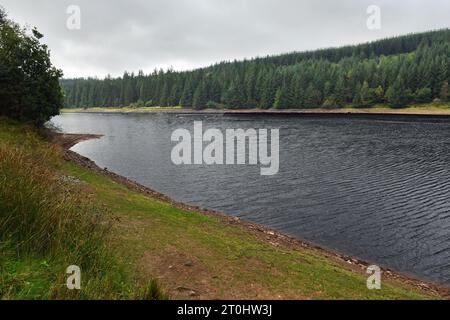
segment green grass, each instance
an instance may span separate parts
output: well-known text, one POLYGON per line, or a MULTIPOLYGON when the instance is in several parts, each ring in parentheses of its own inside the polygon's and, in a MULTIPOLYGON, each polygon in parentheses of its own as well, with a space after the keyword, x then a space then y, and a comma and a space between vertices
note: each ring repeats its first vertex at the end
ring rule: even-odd
MULTIPOLYGON (((9 121, 0 119, 0 299, 116 299, 143 298, 148 287, 134 279, 134 275, 127 271, 123 262, 108 245, 110 239, 113 221, 110 211, 95 200, 82 187, 66 181, 62 168, 64 163, 57 147, 44 141, 35 129, 9 121), (65 269, 71 265, 78 265, 81 269, 83 282, 81 291, 67 290, 65 269)), ((148 285, 155 287, 150 278, 148 285)))
POLYGON ((0 119, 0 213, 0 299, 124 299, 137 298, 158 299, 167 298, 166 291, 175 298, 187 298, 175 288, 181 287, 194 288, 203 298, 226 299, 232 298, 339 299, 433 299, 438 297, 398 281, 384 280, 382 290, 371 291, 366 288, 367 275, 362 271, 351 270, 347 265, 316 250, 291 248, 284 245, 274 245, 256 235, 243 226, 226 223, 220 218, 177 208, 167 203, 130 190, 105 176, 71 163, 63 162, 57 148, 41 139, 34 129, 0 119), (74 293, 65 289, 65 268, 70 264, 81 264, 84 278, 82 291, 74 293), (81 182, 76 185, 57 182, 61 175, 73 177, 81 182), (192 261, 192 266, 186 268, 185 261, 192 261), (161 291, 158 282, 166 289, 161 291), (161 278, 157 283, 153 277, 161 278))
POLYGON ((427 104, 422 104, 408 105, 404 107, 398 108, 391 107, 387 105, 381 104, 376 105, 369 107, 358 107, 353 105, 347 106, 342 110, 362 110, 370 112, 396 111, 397 112, 439 112, 450 113, 450 103, 425 103, 427 104))
MULTIPOLYGON (((124 224, 140 226, 132 231, 126 227, 116 229, 118 236, 116 240, 119 251, 137 266, 141 264, 142 255, 150 255, 156 262, 163 256, 175 252, 184 254, 187 260, 195 260, 205 274, 219 276, 212 290, 220 298, 229 298, 228 292, 233 288, 245 288, 250 284, 256 285, 273 297, 319 299, 425 299, 433 297, 399 282, 388 282, 383 284, 383 289, 379 291, 371 291, 366 288, 366 274, 351 271, 341 264, 318 252, 310 250, 299 251, 281 247, 276 247, 258 239, 241 226, 226 226, 221 219, 176 208, 166 203, 133 192, 103 176, 72 164, 67 164, 66 169, 69 174, 77 177, 89 184, 100 201, 107 204, 115 214, 125 220, 124 224), (227 278, 227 283, 220 280, 227 278)), ((188 284, 195 285, 197 279, 191 278, 188 284)), ((257 297, 254 292, 247 292, 248 297, 257 297)))

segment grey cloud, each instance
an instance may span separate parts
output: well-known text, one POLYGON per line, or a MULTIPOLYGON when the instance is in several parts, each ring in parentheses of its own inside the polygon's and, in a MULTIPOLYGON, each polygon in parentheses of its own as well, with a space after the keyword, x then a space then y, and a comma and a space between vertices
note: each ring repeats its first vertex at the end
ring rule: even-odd
POLYGON ((142 69, 149 73, 156 67, 187 69, 208 65, 218 61, 244 58, 363 42, 394 35, 449 27, 450 2, 446 0, 412 0, 406 1, 384 0, 326 0, 320 1, 282 0, 73 0, 1 0, 1 4, 16 21, 38 27, 45 35, 45 40, 51 49, 55 64, 64 70, 66 77, 120 75, 124 70, 135 71, 142 69), (82 30, 72 32, 66 28, 66 10, 69 5, 79 5, 82 13, 82 30), (379 5, 382 10, 382 29, 375 31, 366 29, 366 8, 372 4, 379 5))

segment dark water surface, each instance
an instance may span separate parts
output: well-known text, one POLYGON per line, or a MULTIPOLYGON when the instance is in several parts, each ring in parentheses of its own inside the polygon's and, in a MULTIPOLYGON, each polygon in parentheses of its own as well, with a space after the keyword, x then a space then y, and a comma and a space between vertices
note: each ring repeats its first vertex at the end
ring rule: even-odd
POLYGON ((102 139, 83 142, 72 149, 93 160, 99 165, 173 197, 177 200, 221 211, 277 229, 285 233, 385 266, 426 279, 450 285, 450 121, 437 121, 424 118, 381 117, 377 118, 321 117, 256 116, 185 115, 163 114, 65 114, 51 120, 67 133, 92 133, 105 135, 102 139), (170 140, 173 130, 181 128, 192 130, 194 121, 202 120, 205 128, 212 127, 221 129, 240 128, 280 128, 280 173, 274 176, 261 176, 259 166, 174 166, 169 156, 174 145, 170 140))

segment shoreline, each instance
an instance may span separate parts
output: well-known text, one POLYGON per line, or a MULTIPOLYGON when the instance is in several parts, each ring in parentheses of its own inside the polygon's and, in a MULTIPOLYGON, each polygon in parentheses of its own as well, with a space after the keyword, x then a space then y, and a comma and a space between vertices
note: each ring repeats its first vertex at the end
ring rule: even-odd
POLYGON ((134 108, 102 108, 80 109, 63 109, 62 114, 78 113, 97 114, 157 114, 204 115, 273 115, 308 116, 341 116, 345 115, 354 116, 395 116, 418 117, 445 118, 450 119, 450 107, 440 107, 436 106, 428 107, 423 107, 419 106, 415 107, 397 108, 399 109, 385 107, 363 108, 322 109, 319 108, 315 109, 208 109, 198 110, 187 108, 134 108))
MULTIPOLYGON (((350 271, 359 273, 364 272, 369 266, 374 264, 355 257, 348 256, 332 249, 309 242, 256 223, 238 218, 222 212, 206 209, 201 207, 180 202, 164 194, 142 185, 123 176, 99 167, 94 161, 75 152, 69 149, 79 143, 88 140, 101 138, 103 135, 81 134, 64 134, 51 131, 49 135, 50 140, 62 148, 64 160, 68 161, 107 177, 119 184, 124 186, 130 190, 147 196, 169 204, 177 208, 194 212, 219 219, 221 223, 228 225, 241 226, 249 233, 256 236, 259 240, 275 247, 287 248, 298 251, 307 250, 316 252, 327 258, 346 266, 350 271)), ((401 273, 384 266, 380 266, 383 274, 383 278, 390 280, 395 280, 407 285, 415 287, 421 290, 435 294, 444 299, 450 299, 450 288, 443 284, 439 284, 431 281, 418 278, 417 276, 401 273)))

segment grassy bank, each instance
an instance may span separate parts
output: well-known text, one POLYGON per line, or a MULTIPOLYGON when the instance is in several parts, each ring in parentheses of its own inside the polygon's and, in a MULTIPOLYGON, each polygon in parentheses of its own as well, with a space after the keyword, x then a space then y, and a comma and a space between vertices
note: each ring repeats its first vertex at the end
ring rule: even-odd
POLYGON ((144 193, 133 191, 102 173, 62 159, 63 150, 43 140, 34 129, 5 120, 0 121, 0 299, 43 298, 138 298, 165 297, 152 280, 155 276, 171 298, 200 299, 427 299, 441 298, 435 291, 420 288, 416 282, 394 277, 384 278, 382 290, 369 291, 366 286, 367 274, 357 265, 348 263, 320 250, 296 244, 253 226, 183 208, 144 193), (82 267, 82 291, 68 291, 65 287, 65 267, 74 264, 82 267))
POLYGON ((369 108, 350 106, 345 107, 342 110, 350 112, 355 111, 359 112, 376 113, 383 113, 416 114, 422 114, 441 115, 450 115, 450 103, 429 103, 427 104, 419 104, 407 106, 403 108, 393 108, 383 104, 373 106, 369 108))
POLYGON ((0 119, 0 299, 139 299, 156 297, 160 294, 152 281, 145 282, 139 281, 127 270, 122 258, 116 254, 108 244, 111 238, 111 229, 114 223, 111 211, 100 203, 82 186, 75 183, 65 175, 61 155, 61 150, 55 145, 45 142, 36 129, 5 120, 0 119), (80 266, 82 274, 82 291, 68 290, 66 284, 66 268, 72 265, 80 266))
MULTIPOLYGON (((201 110, 198 112, 230 112, 237 113, 241 112, 250 113, 284 113, 288 112, 309 113, 365 113, 370 114, 374 113, 379 114, 407 114, 430 115, 450 115, 450 103, 432 103, 428 104, 422 104, 412 105, 401 108, 393 108, 386 105, 377 105, 370 107, 364 107, 348 106, 338 109, 268 109, 209 109, 201 110)), ((113 107, 95 107, 93 108, 83 108, 63 109, 61 113, 143 113, 166 112, 192 112, 192 109, 185 109, 181 107, 143 107, 137 108, 125 107, 121 108, 113 107)))

